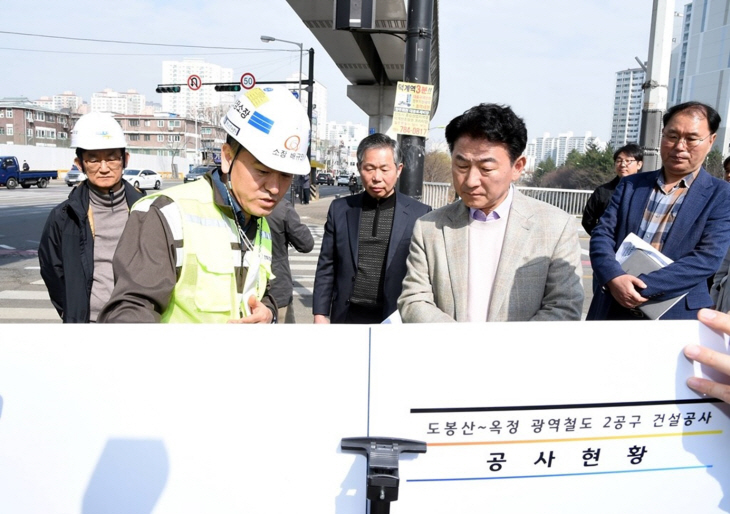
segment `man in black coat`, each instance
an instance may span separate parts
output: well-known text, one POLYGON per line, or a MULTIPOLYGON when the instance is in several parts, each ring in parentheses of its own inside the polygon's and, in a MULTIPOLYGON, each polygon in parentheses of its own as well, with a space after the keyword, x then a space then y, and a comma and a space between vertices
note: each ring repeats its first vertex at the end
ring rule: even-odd
POLYGON ((613 180, 596 188, 585 206, 581 223, 589 236, 595 227, 608 206, 612 195, 618 185, 619 182, 623 177, 635 174, 640 171, 643 165, 643 150, 637 145, 632 143, 619 148, 614 154, 614 160, 616 176, 613 180))
POLYGON ((315 277, 313 296, 314 323, 380 323, 395 311, 406 272, 406 261, 414 225, 417 219, 430 211, 430 207, 396 191, 395 186, 402 167, 397 142, 386 135, 377 133, 364 138, 357 149, 357 163, 366 192, 337 199, 330 205, 315 277))

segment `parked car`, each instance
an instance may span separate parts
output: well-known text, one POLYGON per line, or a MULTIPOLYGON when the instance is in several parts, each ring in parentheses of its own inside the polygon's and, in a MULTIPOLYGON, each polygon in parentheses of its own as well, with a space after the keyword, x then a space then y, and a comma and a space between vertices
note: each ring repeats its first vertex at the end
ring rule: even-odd
POLYGON ((141 169, 125 169, 123 173, 123 178, 131 184, 139 189, 149 189, 153 188, 157 190, 161 188, 162 182, 162 177, 155 171, 147 169, 139 170, 141 169))
POLYGON ((184 183, 198 180, 203 177, 204 174, 211 170, 215 169, 217 167, 214 165, 201 165, 193 168, 185 175, 184 179, 184 183))
POLYGON ((319 185, 323 184, 331 186, 334 185, 334 177, 329 173, 323 172, 321 172, 317 174, 316 179, 316 184, 319 185))
POLYGON ((337 181, 337 185, 340 186, 348 186, 349 183, 349 179, 350 175, 345 173, 338 176, 337 181))
POLYGON ((74 164, 71 168, 67 173, 65 179, 66 184, 70 187, 72 187, 77 184, 78 184, 87 178, 85 174, 74 164))

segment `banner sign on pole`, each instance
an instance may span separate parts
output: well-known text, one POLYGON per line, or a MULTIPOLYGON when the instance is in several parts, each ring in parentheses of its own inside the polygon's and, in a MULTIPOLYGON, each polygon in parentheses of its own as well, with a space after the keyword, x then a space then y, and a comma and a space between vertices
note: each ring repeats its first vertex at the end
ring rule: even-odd
POLYGON ((434 85, 398 82, 396 90, 393 120, 393 131, 400 134, 427 137, 430 123, 433 93, 434 85))

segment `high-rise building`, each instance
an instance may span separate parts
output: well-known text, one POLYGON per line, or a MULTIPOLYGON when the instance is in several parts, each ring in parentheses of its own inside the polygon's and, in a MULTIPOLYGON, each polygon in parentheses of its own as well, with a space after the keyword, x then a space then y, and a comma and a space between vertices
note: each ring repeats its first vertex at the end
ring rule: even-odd
POLYGON ((53 99, 47 96, 43 96, 37 100, 34 100, 32 103, 41 107, 48 109, 53 109, 53 99))
POLYGON ((53 96, 53 108, 60 111, 62 109, 69 109, 73 113, 78 112, 83 102, 82 98, 76 95, 71 91, 65 91, 61 94, 53 96))
POLYGON ((560 166, 565 162, 568 155, 571 151, 575 150, 581 153, 585 153, 589 144, 594 144, 600 148, 604 147, 604 143, 596 136, 592 136, 590 131, 587 131, 584 136, 574 136, 572 131, 560 134, 556 137, 551 137, 549 133, 544 133, 544 135, 535 139, 528 143, 524 154, 527 159, 526 171, 530 172, 535 171, 538 164, 549 158, 552 158, 556 166, 560 166))
POLYGON ((233 70, 229 68, 224 68, 216 64, 208 63, 201 59, 186 58, 182 61, 162 61, 162 84, 182 84, 180 93, 161 93, 163 111, 178 114, 182 116, 195 116, 200 118, 203 112, 212 108, 226 107, 234 102, 237 93, 231 92, 216 92, 212 84, 222 82, 233 82, 233 70), (194 90, 187 86, 189 78, 194 75, 198 76, 202 84, 198 90, 194 90))
POLYGON ((91 98, 91 112, 105 112, 126 115, 137 115, 143 113, 145 106, 145 96, 132 89, 125 92, 117 92, 108 88, 100 92, 94 93, 91 98))
POLYGON ((629 143, 639 143, 643 100, 643 92, 642 85, 645 80, 645 71, 639 67, 620 71, 616 73, 616 82, 610 143, 617 148, 629 143))
POLYGON ((692 100, 702 102, 712 106, 718 111, 722 119, 714 147, 724 155, 730 154, 730 132, 728 128, 728 119, 730 115, 730 3, 724 1, 696 0, 685 5, 681 27, 681 34, 675 34, 675 39, 678 43, 673 55, 669 84, 669 98, 668 102, 670 106, 692 100))

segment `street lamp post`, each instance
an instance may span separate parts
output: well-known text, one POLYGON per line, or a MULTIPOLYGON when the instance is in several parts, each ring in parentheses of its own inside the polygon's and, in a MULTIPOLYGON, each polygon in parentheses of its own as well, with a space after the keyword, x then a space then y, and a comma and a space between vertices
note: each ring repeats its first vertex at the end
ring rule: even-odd
MULTIPOLYGON (((303 49, 303 43, 291 41, 276 38, 269 36, 263 35, 259 37, 262 42, 267 43, 277 41, 292 44, 299 47, 299 52, 300 56, 299 63, 298 88, 298 98, 301 105, 302 102, 302 97, 301 93, 302 79, 303 49)), ((294 185, 292 184, 290 191, 290 202, 294 205, 294 185)), ((309 103, 311 106, 313 91, 309 91, 309 103)), ((308 148, 308 157, 310 156, 311 152, 311 136, 308 148)), ((311 109, 308 113, 311 122, 311 109)), ((310 48, 310 58, 312 51, 310 48)), ((310 69, 311 67, 311 58, 310 60, 310 69)), ((310 175, 312 174, 310 170, 310 175)))
POLYGON ((303 51, 303 43, 294 42, 280 39, 269 36, 262 35, 260 38, 262 42, 266 42, 265 43, 277 41, 292 44, 298 46, 300 51, 299 67, 298 86, 298 98, 301 104, 302 100, 301 90, 302 80, 302 73, 303 51))

